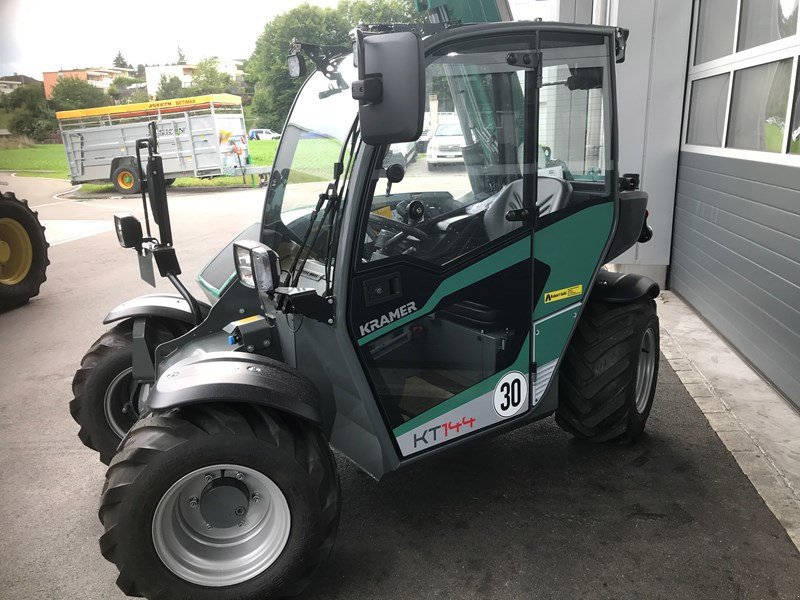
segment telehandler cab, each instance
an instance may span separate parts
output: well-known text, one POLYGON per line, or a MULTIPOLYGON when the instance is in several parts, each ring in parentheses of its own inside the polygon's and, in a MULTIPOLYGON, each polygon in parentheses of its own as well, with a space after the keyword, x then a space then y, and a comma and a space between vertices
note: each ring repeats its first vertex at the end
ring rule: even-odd
POLYGON ((610 273, 602 267, 639 240, 649 239, 645 195, 634 176, 619 177, 614 63, 624 57, 627 31, 618 28, 533 22, 474 25, 366 25, 356 30, 353 51, 293 43, 288 68, 298 76, 309 57, 314 68, 297 97, 284 129, 267 193, 262 221, 252 239, 233 243, 237 275, 210 310, 198 304, 180 284, 156 149, 151 142, 146 179, 160 238, 145 237, 136 218, 117 215, 117 232, 123 246, 136 248, 142 262, 154 255, 160 271, 181 289, 196 323, 183 337, 159 343, 134 324, 133 338, 155 345, 152 386, 133 397, 141 417, 125 436, 110 465, 100 507, 102 554, 119 568, 118 584, 125 593, 153 598, 271 598, 300 592, 334 545, 340 510, 339 481, 330 445, 375 478, 438 453, 551 416, 574 436, 597 441, 633 441, 641 434, 654 400, 660 336, 654 301, 659 287, 648 278, 610 273), (456 113, 464 138, 464 169, 447 172, 383 164, 392 146, 419 138, 428 96, 456 113))

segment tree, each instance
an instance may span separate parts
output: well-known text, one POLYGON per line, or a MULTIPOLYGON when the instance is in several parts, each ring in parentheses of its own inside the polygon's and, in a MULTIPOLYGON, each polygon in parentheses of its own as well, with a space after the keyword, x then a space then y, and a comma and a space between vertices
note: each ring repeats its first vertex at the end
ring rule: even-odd
POLYGON ((162 75, 159 82, 159 86, 155 97, 159 100, 164 100, 178 98, 182 97, 186 95, 184 90, 182 81, 177 76, 167 77, 166 75, 162 75))
POLYGON ((229 92, 234 85, 233 79, 229 74, 220 72, 217 67, 219 62, 216 57, 212 57, 198 62, 192 77, 192 82, 189 87, 190 95, 202 95, 229 92))
POLYGON ((27 136, 39 141, 46 139, 56 128, 56 121, 54 115, 47 105, 44 94, 43 84, 26 84, 19 87, 5 97, 6 108, 11 111, 8 128, 14 134, 27 136))
POLYGON ((350 45, 349 31, 360 22, 407 22, 415 18, 413 0, 341 0, 337 8, 323 8, 305 4, 279 15, 267 24, 256 42, 256 47, 248 63, 248 83, 254 83, 253 111, 258 117, 260 126, 281 129, 294 98, 302 82, 289 78, 286 65, 286 57, 289 46, 293 38, 322 45, 350 45))
POLYGON ((145 89, 137 89, 127 98, 127 103, 144 103, 149 101, 150 97, 145 89))
POLYGON ((132 69, 133 68, 131 64, 127 62, 122 54, 119 50, 116 56, 113 61, 113 65, 118 68, 128 68, 132 69))
POLYGON ((183 65, 187 64, 186 58, 185 55, 180 46, 178 46, 177 51, 177 64, 179 65, 183 65))
POLYGON ((47 110, 43 84, 26 84, 20 86, 6 96, 5 101, 6 108, 10 110, 25 109, 33 111, 41 109, 47 110))
POLYGON ((142 64, 138 64, 136 68, 136 78, 144 80, 146 76, 145 65, 142 64))
POLYGON ((100 89, 95 87, 86 81, 80 79, 67 77, 60 79, 58 83, 53 87, 50 103, 55 110, 70 110, 97 107, 109 104, 109 98, 106 93, 100 89))
POLYGON ((125 103, 130 102, 130 98, 138 88, 133 86, 142 83, 134 78, 123 76, 116 77, 109 88, 108 93, 117 103, 125 103))

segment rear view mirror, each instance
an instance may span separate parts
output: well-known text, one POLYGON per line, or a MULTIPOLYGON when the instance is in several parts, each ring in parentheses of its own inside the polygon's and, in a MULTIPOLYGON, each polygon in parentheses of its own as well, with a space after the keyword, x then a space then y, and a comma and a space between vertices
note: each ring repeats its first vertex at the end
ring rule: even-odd
POLYGON ((352 83, 353 98, 359 101, 359 114, 362 138, 365 143, 379 145, 413 141, 419 137, 423 128, 425 80, 423 51, 420 38, 412 32, 406 32, 366 35, 360 30, 356 30, 356 62, 360 79, 352 83))

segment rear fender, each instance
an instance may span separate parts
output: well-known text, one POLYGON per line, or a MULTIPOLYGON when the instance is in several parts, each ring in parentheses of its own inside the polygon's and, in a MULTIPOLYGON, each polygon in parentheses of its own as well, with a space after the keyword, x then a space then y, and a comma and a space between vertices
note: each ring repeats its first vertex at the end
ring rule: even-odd
POLYGON ((648 277, 632 273, 616 273, 601 269, 598 274, 591 294, 592 298, 596 298, 607 302, 618 303, 632 302, 647 296, 655 298, 659 295, 660 291, 659 285, 648 277))
POLYGON ((172 365, 158 379, 147 400, 148 409, 161 411, 182 406, 222 402, 259 405, 292 415, 321 427, 325 435, 329 437, 333 419, 333 410, 324 410, 320 394, 311 382, 294 369, 280 362, 260 355, 241 352, 221 351, 195 354, 172 365))

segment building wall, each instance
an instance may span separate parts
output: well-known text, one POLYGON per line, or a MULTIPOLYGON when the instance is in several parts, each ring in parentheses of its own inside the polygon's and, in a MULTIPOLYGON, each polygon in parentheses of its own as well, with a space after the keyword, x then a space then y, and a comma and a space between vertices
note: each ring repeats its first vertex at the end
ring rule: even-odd
POLYGON ((791 167, 683 151, 680 158, 675 212, 674 235, 670 285, 796 404, 800 407, 800 171, 791 167))
POLYGON ((161 66, 145 66, 146 87, 148 95, 152 97, 156 96, 163 75, 168 79, 173 77, 177 77, 181 80, 183 87, 188 87, 192 81, 192 74, 194 70, 194 65, 165 65, 161 66))
POLYGON ((798 29, 798 0, 696 0, 694 8, 694 31, 689 67, 676 200, 670 284, 784 394, 800 408, 800 87, 797 75, 800 44, 798 29))
POLYGON ((84 68, 83 70, 72 70, 48 72, 43 72, 43 80, 45 92, 45 96, 48 100, 51 99, 53 87, 58 83, 59 79, 64 77, 88 80, 87 72, 84 68))

